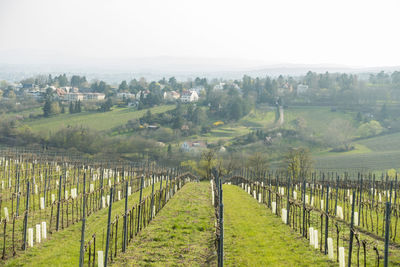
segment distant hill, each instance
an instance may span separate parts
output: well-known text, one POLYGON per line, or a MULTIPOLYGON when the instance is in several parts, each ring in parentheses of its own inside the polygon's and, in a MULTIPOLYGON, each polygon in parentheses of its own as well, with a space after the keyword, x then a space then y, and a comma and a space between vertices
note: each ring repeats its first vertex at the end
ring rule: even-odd
POLYGON ((396 70, 400 70, 400 66, 360 68, 341 65, 334 65, 330 64, 322 65, 294 64, 266 64, 260 61, 253 60, 204 58, 184 58, 164 57, 142 58, 98 59, 82 59, 75 61, 60 58, 59 63, 47 60, 40 60, 40 58, 27 60, 27 64, 18 63, 12 64, 3 62, 12 62, 10 55, 3 57, 0 53, 0 57, 3 60, 0 64, 0 80, 17 81, 38 74, 59 74, 61 73, 86 75, 88 79, 99 79, 104 80, 110 83, 117 83, 123 80, 144 77, 148 79, 157 79, 174 76, 178 79, 185 80, 189 78, 202 77, 232 79, 239 79, 245 74, 252 76, 273 76, 284 75, 299 76, 304 75, 310 70, 318 73, 331 72, 362 73, 367 73, 378 72, 382 70, 389 72, 396 70), (44 63, 34 63, 36 62, 46 62, 44 63))

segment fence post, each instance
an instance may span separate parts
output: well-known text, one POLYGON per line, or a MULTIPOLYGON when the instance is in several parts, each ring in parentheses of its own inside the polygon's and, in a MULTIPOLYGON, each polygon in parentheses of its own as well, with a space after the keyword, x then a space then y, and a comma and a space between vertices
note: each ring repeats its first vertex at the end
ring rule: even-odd
POLYGON ((128 201, 128 181, 126 181, 125 196, 125 205, 124 222, 124 231, 122 252, 125 252, 127 243, 127 219, 128 201))
POLYGON ((329 181, 326 190, 326 207, 325 214, 326 212, 325 219, 325 247, 324 254, 326 255, 328 252, 328 247, 327 243, 328 235, 329 215, 329 190, 330 186, 329 185, 329 181))
POLYGON ((26 208, 25 212, 24 229, 24 240, 23 249, 26 250, 26 240, 27 226, 28 220, 29 204, 29 195, 30 183, 28 180, 27 185, 27 191, 26 208))
POLYGON ((141 178, 140 193, 139 199, 138 214, 138 220, 137 227, 137 231, 138 233, 140 229, 141 209, 142 195, 144 179, 144 175, 143 174, 141 178))
POLYGON ((162 184, 164 176, 165 175, 162 175, 160 181, 160 190, 159 188, 160 193, 158 206, 158 210, 160 210, 162 195, 162 184))
POLYGON ((62 177, 60 174, 59 185, 58 199, 57 208, 57 213, 56 228, 57 232, 59 230, 59 226, 60 212, 61 195, 61 189, 62 177))
POLYGON ((104 192, 104 187, 103 189, 104 181, 104 170, 105 169, 101 168, 100 189, 100 209, 101 209, 105 208, 103 206, 103 202, 102 200, 104 192))
POLYGON ((334 215, 335 217, 337 213, 337 209, 338 195, 339 193, 338 192, 339 178, 340 180, 339 176, 337 176, 336 183, 336 188, 335 193, 336 191, 335 200, 335 204, 334 215))
POLYGON ((83 192, 83 211, 82 224, 81 237, 80 256, 79 266, 82 267, 84 263, 84 251, 85 233, 86 215, 86 198, 85 194, 86 190, 86 173, 84 173, 83 192))
POLYGON ((19 190, 20 184, 20 176, 18 171, 17 176, 17 185, 16 189, 17 197, 16 212, 16 215, 18 218, 19 214, 20 198, 20 188, 19 190))
POLYGON ((152 179, 152 191, 151 198, 150 213, 150 220, 154 219, 153 218, 153 211, 154 207, 153 209, 154 203, 154 187, 155 177, 153 172, 152 179))
POLYGON ((289 215, 290 205, 289 201, 290 195, 290 189, 291 177, 289 174, 288 178, 287 191, 287 209, 286 213, 287 211, 286 218, 286 224, 290 225, 289 219, 289 215))
POLYGON ((384 254, 384 267, 387 267, 388 265, 388 260, 389 244, 389 240, 390 222, 390 216, 391 210, 390 212, 391 207, 391 203, 387 201, 386 206, 386 212, 385 231, 385 235, 384 254))
POLYGON ((112 202, 113 192, 113 187, 111 187, 110 192, 110 201, 109 205, 108 220, 107 228, 106 245, 105 256, 104 263, 104 267, 107 267, 108 259, 108 254, 110 238, 110 230, 111 220, 112 206, 113 200, 112 202))
POLYGON ((354 215, 355 199, 355 195, 356 197, 355 191, 353 191, 352 198, 352 207, 351 216, 350 233, 349 249, 348 262, 348 267, 351 267, 352 247, 353 245, 353 238, 354 234, 353 230, 354 224, 354 215))

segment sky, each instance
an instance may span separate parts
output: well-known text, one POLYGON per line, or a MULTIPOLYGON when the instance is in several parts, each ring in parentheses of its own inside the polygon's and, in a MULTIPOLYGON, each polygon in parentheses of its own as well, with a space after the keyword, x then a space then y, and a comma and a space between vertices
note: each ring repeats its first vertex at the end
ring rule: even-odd
POLYGON ((0 0, 0 63, 30 64, 35 63, 60 63, 105 62, 104 60, 124 61, 129 58, 167 57, 180 58, 195 58, 204 60, 221 58, 256 64, 334 64, 357 67, 400 66, 400 37, 398 33, 400 1, 396 0, 363 1, 351 0, 282 0, 276 1, 236 0, 111 0, 0 0))

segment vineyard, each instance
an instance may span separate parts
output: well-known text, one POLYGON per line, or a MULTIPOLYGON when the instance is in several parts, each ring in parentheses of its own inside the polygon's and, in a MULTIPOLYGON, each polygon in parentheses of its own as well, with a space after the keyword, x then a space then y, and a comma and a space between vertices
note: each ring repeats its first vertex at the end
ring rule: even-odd
POLYGON ((324 254, 333 262, 338 262, 340 266, 378 266, 382 265, 389 266, 400 265, 399 237, 397 233, 398 225, 398 187, 397 176, 394 181, 383 175, 378 179, 373 175, 367 175, 357 174, 355 179, 346 173, 342 177, 332 173, 324 174, 313 173, 308 179, 295 179, 284 173, 266 174, 261 178, 253 173, 243 171, 234 176, 227 178, 225 182, 236 185, 252 196, 258 203, 262 204, 300 236, 308 240, 310 246, 324 254))
POLYGON ((197 178, 189 174, 182 174, 176 169, 167 169, 152 165, 138 165, 115 162, 90 162, 83 159, 26 152, 3 150, 1 161, 1 230, 1 256, 6 265, 16 265, 31 264, 47 266, 52 265, 61 265, 65 266, 81 264, 96 265, 108 264, 106 259, 112 260, 125 250, 134 237, 147 226, 171 198, 188 182, 197 178))
POLYGON ((261 175, 246 169, 237 171, 229 176, 223 176, 215 169, 211 170, 212 178, 210 182, 200 182, 197 176, 181 168, 170 168, 152 163, 138 163, 108 160, 96 161, 77 156, 18 149, 2 149, 0 160, 0 176, 1 190, 0 213, 1 220, 0 243, 2 265, 11 266, 31 265, 40 266, 79 266, 136 265, 179 265, 252 266, 270 265, 323 266, 392 266, 400 264, 400 245, 398 181, 396 176, 365 174, 310 173, 301 177, 293 177, 286 172, 266 172, 261 175))

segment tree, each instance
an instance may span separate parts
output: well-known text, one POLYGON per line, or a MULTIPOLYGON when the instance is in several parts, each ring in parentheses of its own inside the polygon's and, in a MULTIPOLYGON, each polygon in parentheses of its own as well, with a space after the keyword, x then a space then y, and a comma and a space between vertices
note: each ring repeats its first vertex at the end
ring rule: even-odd
POLYGON ((73 112, 75 111, 73 102, 71 101, 69 105, 69 113, 71 114, 75 113, 73 112))
POLYGON ((286 167, 291 176, 293 180, 301 180, 305 178, 307 174, 311 171, 312 167, 312 162, 311 155, 310 151, 306 148, 291 148, 288 152, 285 157, 285 161, 286 167))
POLYGON ((126 81, 124 79, 124 82, 123 80, 119 86, 119 91, 126 92, 124 91, 128 91, 129 87, 126 81))
POLYGON ((46 99, 46 100, 43 107, 43 113, 44 117, 49 117, 51 114, 51 101, 50 99, 46 99))
POLYGON ((66 74, 62 74, 64 75, 60 75, 57 77, 56 78, 59 84, 59 86, 63 87, 68 85, 69 82, 67 76, 66 78, 66 74))
POLYGON ((247 166, 254 172, 257 177, 257 178, 261 178, 263 174, 263 172, 267 170, 268 168, 268 159, 265 154, 259 153, 261 152, 256 152, 249 157, 247 162, 247 166))
POLYGON ((372 120, 368 122, 363 124, 358 128, 358 132, 361 137, 365 137, 374 136, 379 134, 383 132, 383 128, 378 121, 374 120, 372 120))
POLYGON ((334 119, 329 125, 325 134, 325 139, 328 145, 339 151, 348 151, 352 149, 351 142, 354 135, 355 129, 349 121, 340 119, 334 119))
POLYGON ((167 152, 168 156, 171 156, 172 154, 172 147, 170 143, 168 146, 167 152))
POLYGON ((112 102, 111 98, 107 98, 106 102, 105 102, 100 106, 99 111, 105 112, 110 111, 113 105, 112 102))
POLYGON ((83 85, 82 84, 86 82, 86 78, 85 76, 73 75, 71 78, 71 86, 75 87, 79 87, 83 85))
POLYGON ((54 101, 52 101, 48 98, 47 98, 44 104, 43 109, 43 114, 45 117, 49 117, 53 115, 59 114, 61 110, 58 102, 54 101))
POLYGON ((203 152, 199 164, 199 168, 204 171, 203 176, 204 178, 204 175, 207 180, 211 179, 211 172, 213 167, 217 166, 217 162, 216 155, 215 151, 211 149, 208 150, 203 152))

